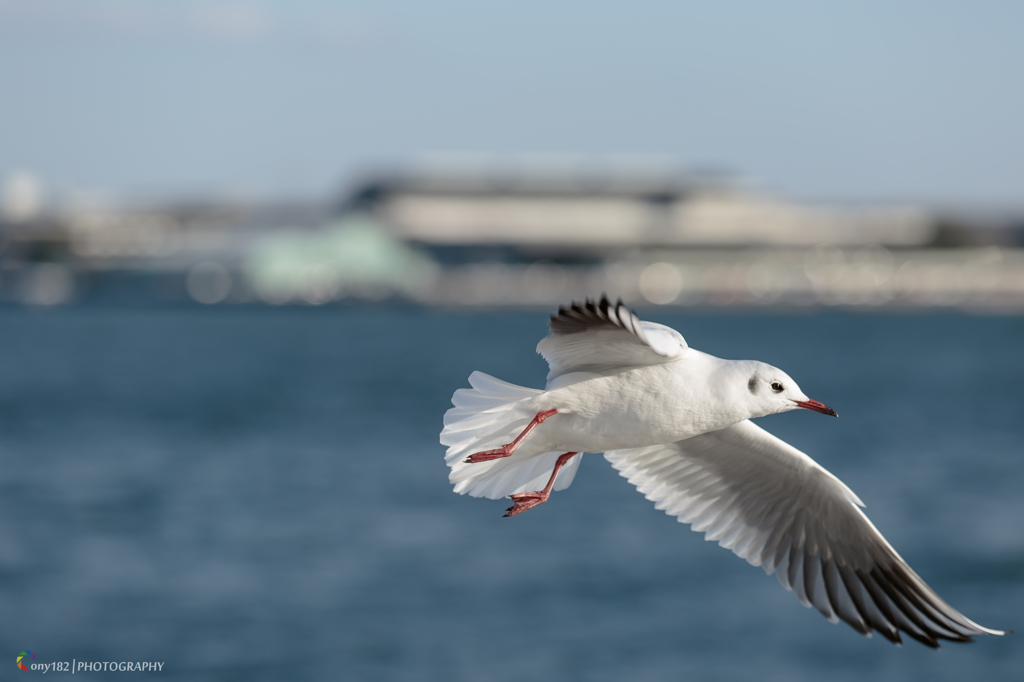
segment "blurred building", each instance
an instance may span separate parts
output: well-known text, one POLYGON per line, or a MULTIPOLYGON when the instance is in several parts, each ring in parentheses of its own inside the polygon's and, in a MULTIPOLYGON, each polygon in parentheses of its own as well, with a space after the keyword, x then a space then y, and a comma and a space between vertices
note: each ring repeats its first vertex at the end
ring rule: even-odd
POLYGON ((801 204, 755 193, 717 177, 619 172, 598 173, 498 172, 384 173, 357 181, 336 204, 303 202, 262 205, 216 201, 133 207, 75 203, 45 205, 36 181, 20 176, 5 189, 0 220, 0 299, 40 305, 99 300, 221 303, 322 304, 337 301, 405 300, 447 306, 548 305, 605 292, 634 304, 720 306, 724 305, 964 307, 1024 310, 1024 221, 1018 216, 939 212, 916 206, 832 206, 801 204))
POLYGON ((696 177, 636 180, 629 178, 577 178, 532 176, 394 175, 368 180, 357 187, 342 208, 372 214, 405 240, 424 245, 436 251, 466 249, 470 255, 481 247, 502 247, 530 259, 540 254, 573 260, 582 257, 609 258, 631 249, 686 249, 716 247, 809 247, 824 243, 840 246, 872 244, 896 247, 920 247, 933 243, 938 229, 931 215, 916 207, 870 208, 803 206, 744 191, 727 182, 696 177))
POLYGON ((389 174, 364 180, 348 195, 340 211, 370 216, 403 240, 422 248, 445 266, 421 300, 448 305, 547 305, 606 291, 635 304, 724 305, 957 306, 1024 310, 1024 221, 976 214, 951 215, 912 206, 827 206, 800 204, 754 193, 719 178, 674 176, 476 173, 389 174))

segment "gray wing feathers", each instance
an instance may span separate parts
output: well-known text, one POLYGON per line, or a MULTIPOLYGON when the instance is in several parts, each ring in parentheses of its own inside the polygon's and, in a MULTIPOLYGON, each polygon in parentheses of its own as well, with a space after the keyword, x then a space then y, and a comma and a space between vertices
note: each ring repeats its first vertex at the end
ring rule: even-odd
POLYGON ((620 301, 614 304, 604 297, 599 301, 590 300, 560 308, 550 321, 551 333, 538 344, 537 350, 550 365, 549 380, 573 372, 590 372, 600 374, 624 368, 670 362, 686 347, 685 340, 678 332, 662 325, 642 321, 620 301))
POLYGON ((929 646, 937 647, 939 639, 967 641, 975 634, 1004 634, 978 625, 945 603, 896 553, 858 507, 864 505, 848 487, 806 455, 746 420, 723 430, 666 445, 606 452, 605 456, 616 469, 662 510, 750 562, 775 575, 785 588, 793 591, 805 606, 813 606, 832 622, 843 621, 867 636, 875 629, 893 642, 900 642, 900 631, 929 646))

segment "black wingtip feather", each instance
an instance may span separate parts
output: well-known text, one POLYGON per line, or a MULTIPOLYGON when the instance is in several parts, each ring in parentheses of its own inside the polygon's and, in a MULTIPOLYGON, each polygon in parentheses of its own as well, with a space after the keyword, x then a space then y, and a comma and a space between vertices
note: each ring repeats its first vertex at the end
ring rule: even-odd
POLYGON ((637 333, 632 322, 634 315, 618 298, 613 305, 607 295, 603 294, 598 301, 588 297, 583 303, 575 301, 568 307, 562 306, 550 319, 550 330, 556 334, 570 334, 583 332, 598 326, 613 325, 635 334, 637 333))

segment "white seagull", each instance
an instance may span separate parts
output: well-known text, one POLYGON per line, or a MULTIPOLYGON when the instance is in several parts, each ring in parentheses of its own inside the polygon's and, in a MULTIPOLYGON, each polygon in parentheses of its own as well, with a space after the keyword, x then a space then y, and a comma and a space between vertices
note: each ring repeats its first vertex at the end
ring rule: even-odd
POLYGON ((560 309, 551 319, 550 332, 536 348, 550 366, 545 391, 517 386, 476 371, 468 378, 472 388, 456 390, 440 436, 456 493, 492 499, 511 497, 514 503, 504 515, 514 516, 548 501, 550 493, 570 486, 583 452, 603 452, 606 459, 659 508, 776 578, 806 606, 813 606, 832 622, 843 621, 869 637, 874 629, 894 643, 901 643, 900 631, 933 648, 940 639, 968 642, 973 635, 1006 633, 974 623, 942 600, 895 551, 860 509, 864 504, 846 485, 802 452, 755 425, 750 419, 802 408, 837 417, 832 408, 808 398, 785 372, 763 362, 723 360, 690 348, 677 330, 641 320, 622 304, 603 299, 560 309))

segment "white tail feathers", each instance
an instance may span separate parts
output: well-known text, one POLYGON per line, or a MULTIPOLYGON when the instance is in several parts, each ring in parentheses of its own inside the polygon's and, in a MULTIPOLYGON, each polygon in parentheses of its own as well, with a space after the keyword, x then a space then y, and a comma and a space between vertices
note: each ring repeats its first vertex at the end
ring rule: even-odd
MULTIPOLYGON (((514 440, 537 414, 533 409, 523 404, 544 391, 514 385, 477 371, 470 374, 469 381, 472 389, 458 389, 452 397, 453 407, 444 414, 444 428, 439 436, 441 444, 449 446, 444 460, 451 469, 449 477, 456 493, 497 500, 515 493, 540 490, 546 485, 560 452, 551 452, 524 458, 514 454, 510 457, 470 464, 463 462, 467 456, 479 451, 497 448, 514 440)), ((582 456, 575 456, 560 471, 553 490, 563 490, 571 484, 582 456)))

